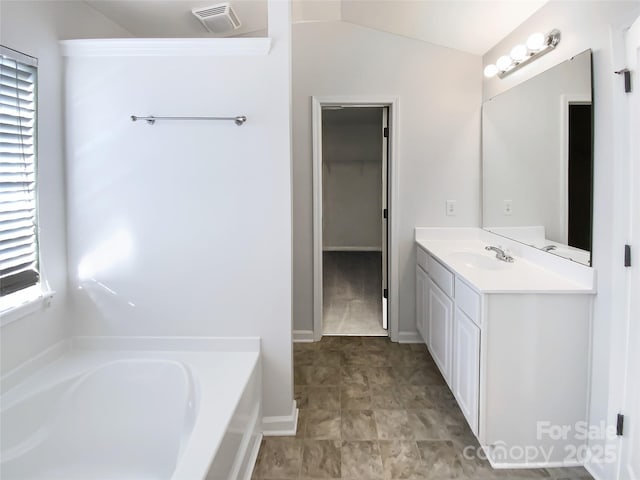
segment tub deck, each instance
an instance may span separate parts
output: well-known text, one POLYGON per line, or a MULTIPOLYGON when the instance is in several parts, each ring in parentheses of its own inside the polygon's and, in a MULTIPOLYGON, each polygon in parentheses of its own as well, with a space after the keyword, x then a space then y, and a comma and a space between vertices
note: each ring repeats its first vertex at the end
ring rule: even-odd
MULTIPOLYGON (((156 342, 146 339, 92 339, 74 339, 58 359, 24 377, 1 397, 2 413, 25 416, 2 424, 2 462, 0 466, 0 476, 4 479, 49 478, 53 473, 59 478, 108 478, 243 479, 250 476, 260 440, 261 398, 259 342, 225 342, 220 339, 208 343, 198 339, 174 339, 173 343, 163 339, 156 342), (168 365, 182 365, 192 380, 192 395, 188 401, 192 410, 191 419, 186 418, 181 439, 167 439, 180 444, 180 451, 164 471, 158 471, 157 466, 149 465, 148 471, 128 471, 128 465, 109 465, 109 472, 90 454, 77 459, 61 459, 61 465, 52 465, 49 458, 40 466, 37 446, 48 432, 42 425, 51 424, 51 418, 44 418, 33 399, 49 391, 47 402, 55 401, 59 403, 67 389, 78 379, 115 362, 130 362, 128 368, 144 368, 144 362, 162 362, 168 365), (33 465, 16 475, 10 464, 18 459, 22 465, 33 465), (223 351, 203 349, 206 345, 223 351), (34 448, 26 448, 30 443, 34 448)), ((111 399, 101 391, 96 402, 123 401, 115 396, 111 399)), ((144 432, 130 432, 138 438, 144 438, 144 432)), ((159 376, 170 376, 163 371, 148 374, 159 376)), ((121 424, 123 419, 114 418, 109 420, 121 424)), ((111 390, 118 389, 117 384, 108 384, 111 390)), ((159 435, 150 427, 149 435, 159 435)), ((52 411, 45 414, 50 417, 58 412, 52 411)), ((153 398, 144 398, 151 405, 153 398)), ((165 396, 156 392, 157 397, 165 396)))

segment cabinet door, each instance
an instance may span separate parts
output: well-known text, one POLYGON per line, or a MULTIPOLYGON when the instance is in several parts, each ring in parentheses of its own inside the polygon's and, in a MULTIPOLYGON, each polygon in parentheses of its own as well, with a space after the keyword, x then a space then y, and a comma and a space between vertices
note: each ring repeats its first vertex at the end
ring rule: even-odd
POLYGON ((428 308, 428 277, 425 271, 420 266, 416 266, 416 327, 426 344, 427 343, 428 333, 428 324, 427 320, 428 308))
POLYGON ((454 324, 453 369, 453 393, 474 434, 478 435, 478 417, 480 354, 480 329, 456 306, 454 324))
POLYGON ((428 315, 428 337, 427 345, 432 356, 447 383, 451 388, 452 338, 453 308, 452 301, 429 277, 428 282, 428 315))

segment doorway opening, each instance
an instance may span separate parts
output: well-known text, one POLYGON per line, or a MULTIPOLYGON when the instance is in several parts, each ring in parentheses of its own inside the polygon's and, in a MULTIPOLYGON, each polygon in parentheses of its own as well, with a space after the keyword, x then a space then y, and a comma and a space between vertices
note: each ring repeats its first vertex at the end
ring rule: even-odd
POLYGON ((387 336, 393 338, 397 331, 395 323, 394 300, 397 291, 395 287, 392 248, 392 181, 393 173, 392 150, 394 100, 368 102, 334 99, 321 100, 316 97, 313 102, 314 148, 314 340, 319 340, 324 335, 387 336))
POLYGON ((591 241, 592 237, 592 202, 593 180, 593 147, 592 135, 593 121, 592 106, 591 102, 579 103, 570 102, 568 106, 568 238, 567 245, 587 251, 592 251, 591 241))
POLYGON ((388 107, 372 106, 327 106, 322 108, 322 201, 323 311, 322 326, 324 335, 388 336, 386 308, 386 247, 387 241, 386 210, 386 190, 388 145, 388 107))

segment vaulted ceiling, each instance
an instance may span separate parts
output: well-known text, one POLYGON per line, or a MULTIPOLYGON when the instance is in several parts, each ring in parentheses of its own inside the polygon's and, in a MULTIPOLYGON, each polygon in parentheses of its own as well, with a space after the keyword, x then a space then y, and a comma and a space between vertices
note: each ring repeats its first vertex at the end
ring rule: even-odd
MULTIPOLYGON (((486 52, 549 0, 293 0, 293 22, 324 21, 343 21, 480 55, 486 52)), ((84 0, 89 4, 126 29, 135 37, 211 37, 216 35, 209 33, 191 13, 192 9, 218 4, 221 0, 84 0)), ((242 22, 241 28, 233 32, 233 36, 261 36, 267 33, 267 0, 231 0, 231 4, 242 22)))
MULTIPOLYGON (((90 5, 137 37, 213 37, 226 36, 209 33, 196 17, 191 13, 192 9, 206 7, 221 3, 224 0, 84 0, 90 5)), ((265 36, 267 31, 267 0, 231 0, 232 7, 241 21, 241 27, 229 34, 235 36, 265 36)))

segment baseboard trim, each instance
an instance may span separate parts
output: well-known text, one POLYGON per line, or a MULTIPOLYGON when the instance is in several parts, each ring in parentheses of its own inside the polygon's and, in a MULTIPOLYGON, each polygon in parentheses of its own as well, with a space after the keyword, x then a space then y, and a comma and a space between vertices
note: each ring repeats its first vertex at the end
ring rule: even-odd
POLYGON ((404 344, 419 343, 424 343, 424 341, 420 335, 417 331, 405 331, 403 332, 399 332, 398 337, 398 343, 404 344))
POLYGON ((293 330, 293 343, 309 343, 314 341, 314 332, 311 330, 293 330))
POLYGON ((292 410, 289 415, 281 416, 265 416, 262 421, 263 433, 264 436, 295 436, 297 429, 298 411, 296 401, 292 400, 292 410))
POLYGON ((334 251, 357 252, 381 252, 383 248, 379 247, 372 247, 344 246, 325 246, 322 251, 334 251))

